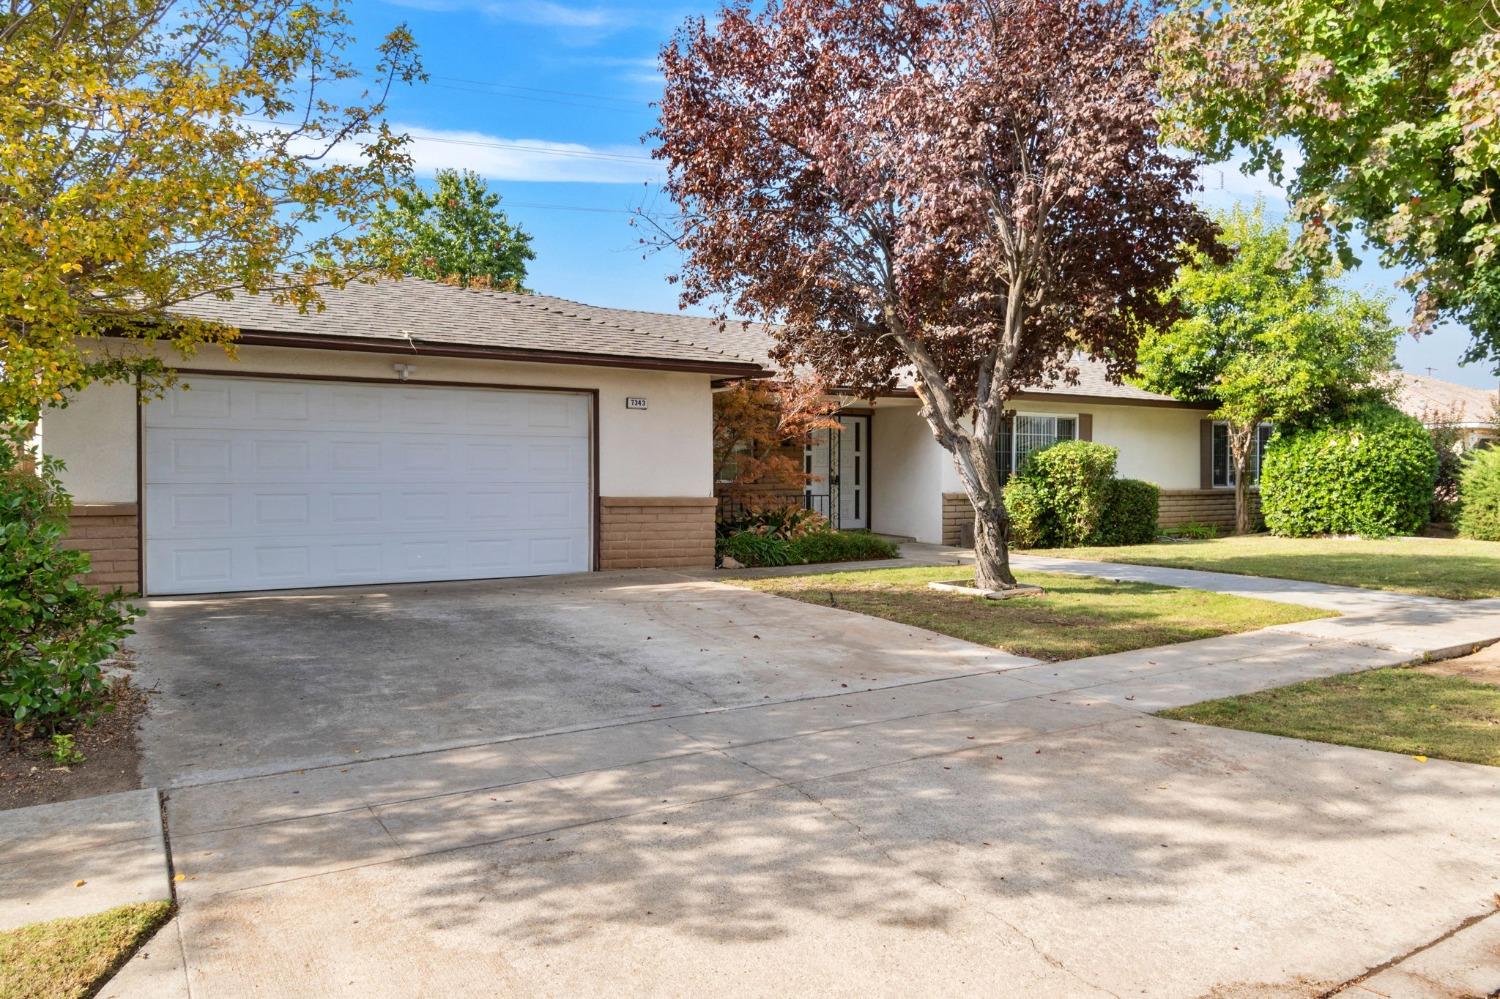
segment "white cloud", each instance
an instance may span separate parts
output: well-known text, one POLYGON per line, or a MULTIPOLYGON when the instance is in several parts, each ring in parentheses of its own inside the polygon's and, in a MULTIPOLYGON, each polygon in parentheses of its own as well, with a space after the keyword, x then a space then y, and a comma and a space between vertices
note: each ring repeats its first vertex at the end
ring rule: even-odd
MULTIPOLYGON (((469 130, 444 130, 392 123, 392 131, 412 137, 407 149, 412 157, 416 174, 430 177, 439 169, 470 169, 491 180, 618 184, 658 182, 665 176, 661 164, 651 160, 642 147, 630 145, 600 146, 526 138, 510 138, 469 130)), ((357 142, 351 141, 334 150, 330 157, 341 162, 356 162, 360 155, 357 142)))

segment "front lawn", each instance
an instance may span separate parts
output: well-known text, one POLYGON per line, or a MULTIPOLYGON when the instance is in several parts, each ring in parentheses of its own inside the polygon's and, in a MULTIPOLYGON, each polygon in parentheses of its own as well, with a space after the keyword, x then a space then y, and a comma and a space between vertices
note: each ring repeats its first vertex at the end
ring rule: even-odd
POLYGON ((869 570, 727 580, 735 584, 815 604, 826 605, 916 626, 1023 656, 1059 661, 1207 638, 1331 615, 1307 608, 1186 589, 1044 573, 1019 573, 1020 582, 1043 586, 1047 594, 996 601, 927 589, 928 581, 956 581, 964 571, 952 566, 869 570))
POLYGON ((1298 539, 1257 535, 1222 539, 1108 548, 1076 548, 1037 552, 1052 556, 1204 570, 1354 586, 1457 599, 1473 599, 1500 596, 1500 543, 1436 538, 1393 538, 1381 540, 1330 538, 1298 539))
POLYGON ((1438 675, 1409 668, 1387 668, 1308 681, 1262 692, 1216 700, 1160 712, 1162 717, 1248 731, 1426 757, 1500 766, 1500 687, 1452 676, 1438 675))
POLYGON ((93 995, 99 982, 114 971, 168 919, 172 904, 164 901, 123 906, 90 916, 47 921, 0 933, 0 999, 73 999, 93 995))

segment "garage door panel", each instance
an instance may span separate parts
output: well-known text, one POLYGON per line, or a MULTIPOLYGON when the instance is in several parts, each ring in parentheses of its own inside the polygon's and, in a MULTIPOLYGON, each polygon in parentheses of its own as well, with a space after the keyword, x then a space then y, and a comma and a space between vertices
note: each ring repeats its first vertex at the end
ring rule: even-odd
POLYGON ((170 574, 173 582, 155 592, 205 592, 213 590, 285 588, 383 582, 415 582, 585 571, 589 552, 588 531, 581 529, 567 532, 507 532, 503 534, 411 535, 401 538, 365 536, 335 540, 309 538, 302 544, 247 538, 202 544, 161 538, 147 543, 148 564, 170 574))
POLYGON ((191 391, 176 390, 148 409, 145 494, 147 589, 159 593, 469 578, 588 570, 591 560, 592 462, 588 397, 571 394, 200 378, 191 391))
POLYGON ((171 539, 260 537, 274 531, 280 538, 369 532, 503 530, 563 529, 588 525, 589 493, 577 484, 490 484, 440 489, 393 484, 355 488, 295 489, 282 485, 228 489, 221 485, 193 484, 147 484, 146 514, 151 538, 171 539))
POLYGON ((329 482, 361 483, 451 481, 478 483, 487 481, 576 483, 589 481, 591 461, 588 439, 531 439, 521 436, 445 439, 436 436, 358 437, 324 431, 219 431, 158 428, 147 431, 153 441, 147 455, 147 481, 158 484, 244 482, 286 483, 329 482))

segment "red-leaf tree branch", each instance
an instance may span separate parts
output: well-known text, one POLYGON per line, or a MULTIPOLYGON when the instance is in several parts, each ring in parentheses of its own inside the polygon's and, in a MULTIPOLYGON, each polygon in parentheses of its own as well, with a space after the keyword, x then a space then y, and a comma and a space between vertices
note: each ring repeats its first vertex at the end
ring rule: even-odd
POLYGON ((933 4, 912 0, 784 0, 756 13, 744 2, 727 6, 712 25, 700 18, 688 21, 661 56, 666 82, 655 154, 669 165, 667 189, 689 220, 679 239, 686 301, 717 300, 743 315, 778 321, 774 357, 787 371, 803 365, 834 386, 872 397, 909 376, 935 438, 952 455, 975 510, 979 584, 1014 585, 1008 562, 1009 523, 995 449, 1008 402, 1020 387, 1075 379, 1078 351, 1102 360, 1116 376, 1131 370, 1140 329, 1171 319, 1174 306, 1162 297, 1188 245, 1212 250, 1213 225, 1191 204, 1195 162, 1159 148, 1155 91, 1141 6, 1131 0, 992 0, 933 4))

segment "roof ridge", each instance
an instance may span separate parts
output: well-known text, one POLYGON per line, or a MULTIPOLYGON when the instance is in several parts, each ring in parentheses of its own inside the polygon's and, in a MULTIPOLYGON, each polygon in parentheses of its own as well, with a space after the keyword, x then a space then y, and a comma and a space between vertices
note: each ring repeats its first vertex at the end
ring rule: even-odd
MULTIPOLYGON (((590 322, 616 329, 624 330, 665 342, 693 347, 730 360, 754 364, 759 362, 709 346, 697 340, 676 337, 613 321, 590 313, 606 310, 631 313, 636 315, 675 318, 670 314, 646 310, 628 309, 622 307, 593 305, 556 296, 541 296, 571 305, 586 311, 578 314, 590 322)), ((688 318, 708 320, 704 317, 684 316, 688 318)))
POLYGON ((748 359, 709 347, 697 341, 677 338, 607 320, 590 312, 610 307, 594 306, 555 296, 531 294, 514 296, 520 303, 529 307, 584 320, 592 324, 632 333, 650 340, 690 347, 728 360, 749 363, 757 363, 748 359), (542 303, 540 299, 547 299, 577 308, 579 312, 570 312, 542 303))

